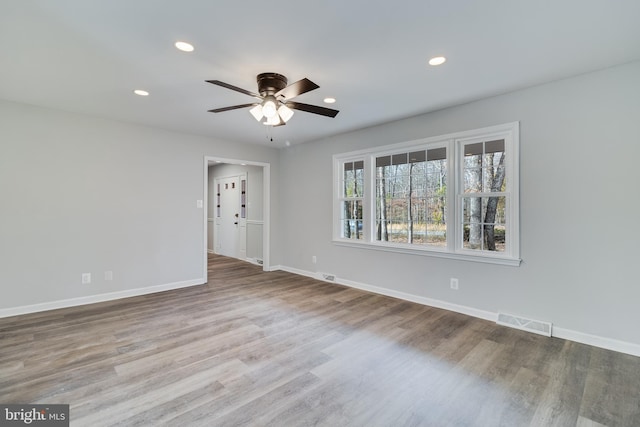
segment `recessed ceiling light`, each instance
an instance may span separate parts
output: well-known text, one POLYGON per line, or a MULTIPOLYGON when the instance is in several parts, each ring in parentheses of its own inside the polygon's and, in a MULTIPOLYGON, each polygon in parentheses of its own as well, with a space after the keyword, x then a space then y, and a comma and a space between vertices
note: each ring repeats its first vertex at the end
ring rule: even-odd
POLYGON ((144 90, 138 89, 137 89, 133 91, 136 95, 143 96, 148 96, 149 94, 149 92, 144 90))
POLYGON ((326 97, 328 98, 324 98, 324 102, 330 104, 332 104, 336 102, 336 99, 332 97, 326 97))
POLYGON ((194 51, 194 46, 189 43, 181 41, 179 41, 175 43, 175 47, 180 50, 186 52, 190 52, 194 51))
POLYGON ((436 56, 438 57, 434 57, 429 60, 429 64, 433 66, 437 66, 443 64, 445 61, 446 63, 446 58, 442 56, 436 56))

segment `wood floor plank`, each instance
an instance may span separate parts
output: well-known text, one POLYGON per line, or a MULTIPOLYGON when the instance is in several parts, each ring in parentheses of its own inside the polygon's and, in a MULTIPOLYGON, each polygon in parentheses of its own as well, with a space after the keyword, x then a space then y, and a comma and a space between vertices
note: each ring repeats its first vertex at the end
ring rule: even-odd
POLYGON ((0 403, 70 403, 72 426, 380 426, 572 426, 589 427, 640 426, 640 358, 507 328, 487 321, 284 272, 263 272, 260 266, 225 257, 209 255, 208 284, 115 301, 0 319, 0 403))
POLYGON ((591 353, 588 346, 568 341, 563 341, 563 347, 561 353, 555 358, 547 358, 549 377, 550 379, 545 392, 541 398, 531 423, 532 426, 555 426, 560 427, 568 425, 576 425, 578 420, 591 353))
POLYGON ((581 417, 603 424, 615 426, 622 425, 640 425, 640 369, 637 364, 638 358, 601 349, 593 348, 591 355, 580 412, 581 417))

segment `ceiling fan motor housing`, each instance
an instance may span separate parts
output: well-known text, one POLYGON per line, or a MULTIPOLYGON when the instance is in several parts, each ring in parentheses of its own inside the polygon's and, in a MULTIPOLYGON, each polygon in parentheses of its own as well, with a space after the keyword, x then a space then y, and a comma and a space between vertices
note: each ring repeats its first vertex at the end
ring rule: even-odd
POLYGON ((267 108, 267 112, 272 117, 278 116, 281 120, 277 125, 274 121, 266 124, 277 126, 283 125, 286 121, 281 114, 290 117, 294 113, 288 110, 292 109, 334 118, 340 111, 319 106, 300 103, 291 99, 320 87, 306 77, 288 86, 288 79, 283 75, 271 72, 257 75, 258 90, 259 94, 218 80, 206 80, 206 82, 256 98, 260 101, 208 110, 213 113, 217 113, 249 107, 253 107, 250 111, 256 120, 261 121, 263 115, 268 117, 262 109, 267 108), (274 108, 279 111, 274 113, 274 108))
POLYGON ((264 97, 269 95, 273 95, 286 87, 288 82, 287 78, 283 75, 275 73, 262 73, 257 76, 258 87, 260 95, 264 97))

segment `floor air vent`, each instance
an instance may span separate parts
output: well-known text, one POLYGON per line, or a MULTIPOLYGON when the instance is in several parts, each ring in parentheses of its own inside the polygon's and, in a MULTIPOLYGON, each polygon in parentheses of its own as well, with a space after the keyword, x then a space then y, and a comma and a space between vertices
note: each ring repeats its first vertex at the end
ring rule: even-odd
POLYGON ((552 330, 552 323, 518 317, 514 315, 503 313, 499 313, 498 318, 496 323, 502 325, 538 334, 550 337, 552 330))
POLYGON ((335 282, 336 278, 335 275, 332 274, 322 273, 321 276, 324 280, 328 281, 335 282))

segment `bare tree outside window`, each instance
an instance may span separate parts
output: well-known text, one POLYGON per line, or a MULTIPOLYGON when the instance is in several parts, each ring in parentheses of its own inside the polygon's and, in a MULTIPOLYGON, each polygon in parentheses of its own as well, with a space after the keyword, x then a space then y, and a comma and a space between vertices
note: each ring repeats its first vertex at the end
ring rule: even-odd
POLYGON ((363 206, 362 201, 364 193, 364 161, 353 161, 343 163, 342 180, 342 189, 343 195, 342 202, 342 237, 350 239, 361 239, 363 230, 363 206))
POLYGON ((445 221, 446 197, 446 147, 415 151, 376 157, 376 239, 380 241, 421 245, 433 245, 442 246, 446 245, 446 225, 445 221))
POLYGON ((491 141, 481 142, 464 145, 464 162, 463 177, 464 181, 463 210, 463 247, 468 249, 490 251, 504 251, 506 230, 505 217, 506 198, 505 189, 505 143, 503 139, 491 141))
POLYGON ((335 244, 368 249, 515 266, 520 265, 519 250, 519 123, 513 122, 478 129, 459 132, 334 155, 334 169, 333 240, 335 244))

